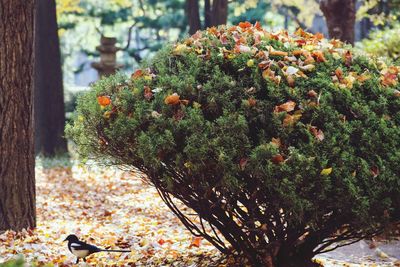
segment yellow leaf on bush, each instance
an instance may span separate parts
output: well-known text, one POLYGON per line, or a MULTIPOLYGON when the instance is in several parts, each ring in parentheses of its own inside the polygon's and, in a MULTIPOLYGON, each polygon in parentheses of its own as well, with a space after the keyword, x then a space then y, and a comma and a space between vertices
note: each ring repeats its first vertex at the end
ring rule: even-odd
POLYGON ((253 67, 254 65, 254 61, 255 60, 251 59, 247 61, 247 66, 249 67, 253 67))
POLYGON ((281 147, 282 144, 280 138, 272 138, 271 143, 277 147, 279 147, 277 148, 281 147))
POLYGON ((177 45, 176 45, 173 51, 173 54, 177 55, 181 55, 191 49, 185 44, 179 44, 177 45))
POLYGON ((103 115, 103 116, 105 119, 109 119, 111 115, 112 112, 110 111, 106 111, 103 115))
POLYGON ((294 125, 297 121, 299 121, 302 115, 303 114, 293 114, 295 115, 286 114, 286 115, 283 121, 283 126, 290 126, 294 125))
POLYGON ((326 176, 330 175, 332 172, 333 168, 332 167, 330 168, 326 168, 322 170, 320 174, 326 176))
POLYGON ((196 110, 197 109, 201 108, 201 104, 197 102, 193 102, 193 106, 196 110))

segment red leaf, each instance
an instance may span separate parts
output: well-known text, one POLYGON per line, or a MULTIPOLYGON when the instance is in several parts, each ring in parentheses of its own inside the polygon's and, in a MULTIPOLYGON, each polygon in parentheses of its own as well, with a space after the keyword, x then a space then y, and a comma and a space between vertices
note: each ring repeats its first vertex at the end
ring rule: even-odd
POLYGON ((324 139, 324 135, 323 131, 314 126, 313 125, 310 129, 310 130, 315 137, 320 141, 323 141, 324 139))
POLYGON ((274 164, 281 164, 284 160, 283 156, 280 154, 276 154, 278 155, 274 155, 271 160, 274 164))
POLYGON ((239 25, 240 28, 245 29, 252 27, 252 24, 250 22, 246 21, 247 22, 240 22, 239 25))
POLYGON ((103 216, 107 217, 112 215, 112 212, 107 210, 105 210, 103 216))
POLYGON ((339 81, 342 81, 343 77, 343 72, 341 68, 337 68, 335 71, 335 75, 336 75, 339 81))
POLYGON ((318 61, 316 62, 326 62, 326 60, 322 51, 314 51, 313 50, 312 55, 315 59, 316 60, 318 61))
POLYGON ((250 107, 252 107, 256 106, 257 102, 254 98, 249 98, 248 101, 250 107))
POLYGON ((352 62, 352 54, 350 50, 347 50, 344 54, 343 58, 344 56, 345 65, 348 67, 350 67, 352 62))
POLYGON ((144 73, 143 70, 139 69, 137 70, 133 73, 131 77, 133 80, 137 79, 142 76, 143 76, 144 73))
POLYGON ((373 166, 372 168, 371 166, 370 172, 371 170, 371 174, 372 174, 374 178, 378 176, 380 172, 379 168, 377 166, 373 166))
POLYGON ((262 31, 263 29, 260 23, 258 22, 260 21, 257 21, 254 26, 257 30, 262 31))
POLYGON ((244 158, 240 159, 239 165, 241 170, 243 171, 244 170, 246 165, 247 165, 248 161, 248 158, 244 158))
POLYGON ((153 96, 153 94, 150 87, 146 86, 144 86, 144 98, 147 100, 151 100, 151 99, 153 96))

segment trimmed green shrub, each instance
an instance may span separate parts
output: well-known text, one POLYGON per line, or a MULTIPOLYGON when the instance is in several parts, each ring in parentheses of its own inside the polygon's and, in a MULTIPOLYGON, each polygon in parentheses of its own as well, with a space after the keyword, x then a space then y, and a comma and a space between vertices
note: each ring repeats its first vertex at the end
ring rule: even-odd
POLYGON ((336 40, 326 40, 319 34, 315 35, 299 30, 292 35, 285 31, 274 33, 263 30, 259 24, 241 23, 237 26, 213 28, 200 32, 159 52, 151 62, 128 78, 120 74, 100 81, 93 85, 92 90, 79 99, 75 121, 67 127, 67 133, 74 140, 83 156, 138 169, 146 174, 148 179, 156 188, 165 202, 189 230, 204 237, 224 253, 235 253, 245 258, 254 266, 312 266, 311 260, 314 255, 379 233, 388 222, 399 218, 400 190, 400 116, 399 67, 386 65, 361 56, 354 55, 351 48, 336 40), (195 211, 196 217, 176 207, 178 200, 195 211))

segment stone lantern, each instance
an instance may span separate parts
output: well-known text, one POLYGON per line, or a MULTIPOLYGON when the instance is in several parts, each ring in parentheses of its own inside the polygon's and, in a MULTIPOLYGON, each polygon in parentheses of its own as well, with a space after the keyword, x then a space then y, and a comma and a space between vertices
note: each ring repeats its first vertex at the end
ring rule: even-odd
POLYGON ((94 62, 90 65, 98 71, 100 77, 108 76, 117 73, 115 72, 124 66, 116 62, 116 55, 117 51, 121 50, 121 48, 115 46, 116 42, 117 42, 116 38, 102 36, 100 41, 100 45, 96 47, 96 50, 100 52, 100 62, 94 62))

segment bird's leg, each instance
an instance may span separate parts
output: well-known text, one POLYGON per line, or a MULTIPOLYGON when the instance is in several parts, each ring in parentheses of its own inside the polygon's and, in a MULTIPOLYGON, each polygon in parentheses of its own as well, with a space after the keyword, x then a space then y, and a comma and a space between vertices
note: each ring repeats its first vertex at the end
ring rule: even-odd
POLYGON ((78 256, 75 264, 78 264, 80 259, 78 256))

